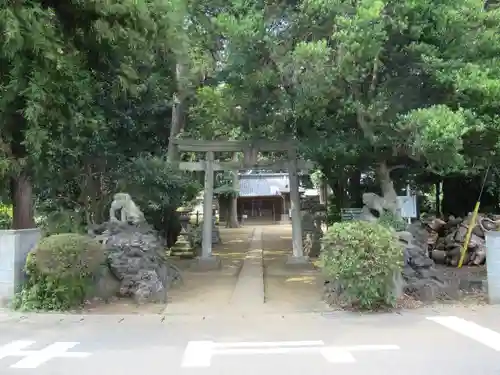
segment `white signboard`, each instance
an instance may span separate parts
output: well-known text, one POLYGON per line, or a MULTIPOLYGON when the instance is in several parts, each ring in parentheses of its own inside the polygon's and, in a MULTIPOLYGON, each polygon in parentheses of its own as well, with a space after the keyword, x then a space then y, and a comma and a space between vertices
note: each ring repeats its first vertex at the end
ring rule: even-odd
POLYGON ((231 342, 219 343, 211 341, 190 341, 185 350, 182 361, 181 367, 186 368, 205 368, 211 366, 211 360, 214 355, 234 355, 279 354, 302 353, 315 352, 321 355, 328 363, 353 363, 357 361, 352 353, 360 351, 371 351, 400 350, 399 346, 395 345, 377 345, 339 346, 326 346, 322 340, 316 341, 294 341, 272 342, 231 342))
POLYGON ((282 192, 289 192, 288 182, 288 178, 286 176, 282 177, 275 177, 253 176, 240 176, 239 187, 239 196, 242 197, 273 196, 281 195, 282 192))
POLYGON ((397 198, 398 208, 400 211, 402 217, 407 218, 417 218, 417 211, 416 196, 414 195, 408 195, 406 196, 398 196, 397 198))

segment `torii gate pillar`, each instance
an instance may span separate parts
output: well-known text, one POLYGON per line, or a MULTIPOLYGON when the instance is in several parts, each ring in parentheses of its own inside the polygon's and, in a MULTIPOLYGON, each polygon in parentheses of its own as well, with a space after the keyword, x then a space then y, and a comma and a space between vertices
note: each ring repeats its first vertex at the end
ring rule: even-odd
POLYGON ((291 208, 292 230, 293 253, 288 259, 286 263, 292 265, 299 264, 307 264, 309 261, 308 257, 304 256, 303 250, 302 231, 301 210, 299 189, 298 172, 296 152, 294 148, 288 151, 289 161, 289 165, 288 169, 289 175, 289 180, 291 208))

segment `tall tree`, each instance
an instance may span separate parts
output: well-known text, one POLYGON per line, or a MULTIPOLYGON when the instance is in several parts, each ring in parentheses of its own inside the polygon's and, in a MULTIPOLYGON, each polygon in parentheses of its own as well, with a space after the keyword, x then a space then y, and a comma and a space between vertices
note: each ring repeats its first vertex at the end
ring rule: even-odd
POLYGON ((227 12, 217 18, 225 31, 227 57, 223 65, 225 80, 231 85, 249 120, 248 125, 257 134, 288 134, 301 140, 310 157, 322 164, 324 170, 374 166, 382 192, 389 207, 395 210, 397 193, 390 174, 395 165, 416 165, 440 174, 469 170, 472 155, 476 160, 485 160, 496 152, 499 129, 495 108, 499 84, 498 37, 500 14, 497 10, 485 11, 483 2, 473 0, 443 1, 438 4, 429 0, 420 0, 403 3, 379 0, 337 1, 304 0, 291 3, 231 2, 234 12, 227 12), (487 151, 470 151, 463 146, 480 140, 490 133, 487 151))
MULTIPOLYGON (((126 1, 116 4, 93 1, 72 0, 64 2, 32 1, 5 2, 0 7, 0 28, 2 47, 0 58, 3 70, 0 80, 1 97, 0 104, 2 173, 11 178, 11 191, 14 208, 14 228, 29 228, 33 226, 33 184, 37 179, 49 187, 48 181, 55 180, 59 182, 80 181, 77 188, 82 194, 81 200, 87 202, 91 197, 91 185, 102 185, 102 179, 97 178, 110 160, 110 155, 125 157, 135 155, 132 144, 162 132, 158 129, 140 126, 139 122, 155 115, 154 110, 165 111, 164 101, 158 100, 159 88, 168 94, 172 69, 167 58, 170 50, 168 43, 170 30, 165 26, 171 9, 167 3, 160 1, 126 1), (136 104, 141 104, 141 110, 136 110, 136 104)), ((63 184, 61 192, 70 187, 63 184)))

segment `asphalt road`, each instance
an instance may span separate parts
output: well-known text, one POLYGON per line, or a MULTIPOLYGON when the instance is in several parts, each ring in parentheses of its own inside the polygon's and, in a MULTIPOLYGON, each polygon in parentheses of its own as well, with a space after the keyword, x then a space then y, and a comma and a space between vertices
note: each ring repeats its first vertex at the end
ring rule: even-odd
POLYGON ((478 310, 460 309, 443 311, 425 310, 401 314, 354 315, 348 313, 279 315, 260 315, 252 318, 232 316, 206 318, 188 317, 129 316, 125 317, 101 316, 83 317, 41 316, 17 319, 3 317, 0 321, 0 375, 32 374, 43 375, 94 375, 100 373, 127 375, 166 373, 175 375, 296 374, 321 375, 325 374, 386 375, 468 375, 472 374, 500 375, 500 309, 486 307, 478 310))

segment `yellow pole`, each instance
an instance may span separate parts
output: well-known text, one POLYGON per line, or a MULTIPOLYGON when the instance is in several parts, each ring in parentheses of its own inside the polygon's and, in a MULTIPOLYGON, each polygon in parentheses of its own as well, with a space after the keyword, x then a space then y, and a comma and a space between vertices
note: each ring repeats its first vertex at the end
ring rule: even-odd
POLYGON ((461 250, 460 259, 458 264, 458 268, 462 268, 463 264, 470 240, 471 235, 474 228, 480 205, 480 201, 477 201, 471 218, 463 245, 461 250))

